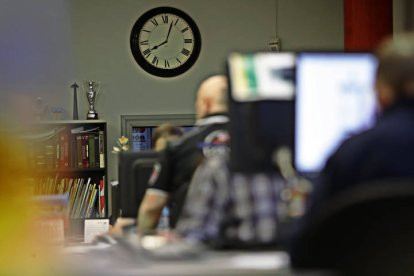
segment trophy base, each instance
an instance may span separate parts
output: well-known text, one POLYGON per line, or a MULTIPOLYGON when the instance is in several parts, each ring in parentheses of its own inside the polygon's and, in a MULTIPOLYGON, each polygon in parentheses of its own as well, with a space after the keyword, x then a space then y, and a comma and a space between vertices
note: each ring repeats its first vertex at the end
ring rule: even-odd
POLYGON ((88 113, 87 116, 87 118, 85 119, 90 120, 94 120, 98 119, 98 114, 96 113, 88 113))

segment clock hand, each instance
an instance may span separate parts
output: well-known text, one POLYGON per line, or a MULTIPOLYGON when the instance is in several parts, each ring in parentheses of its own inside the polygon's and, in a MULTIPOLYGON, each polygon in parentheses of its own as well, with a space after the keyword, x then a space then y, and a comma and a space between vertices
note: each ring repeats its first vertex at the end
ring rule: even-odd
POLYGON ((171 22, 168 33, 167 32, 166 41, 167 43, 172 27, 172 22, 171 22))
POLYGON ((156 49, 161 46, 167 43, 167 41, 165 41, 163 42, 158 45, 153 46, 150 50, 152 51, 152 50, 156 49))
POLYGON ((169 36, 172 28, 172 23, 171 23, 167 34, 166 39, 165 41, 158 45, 156 45, 150 49, 152 50, 156 49, 161 46, 167 43, 168 41, 169 36))
POLYGON ((169 36, 172 28, 172 24, 171 22, 166 38, 166 40, 158 45, 153 46, 151 49, 152 50, 154 50, 163 45, 167 43, 168 41, 169 36))

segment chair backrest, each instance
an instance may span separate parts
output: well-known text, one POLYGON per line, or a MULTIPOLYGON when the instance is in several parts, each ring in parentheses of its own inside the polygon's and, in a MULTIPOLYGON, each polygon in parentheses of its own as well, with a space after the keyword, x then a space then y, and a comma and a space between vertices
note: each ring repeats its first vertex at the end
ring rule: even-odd
POLYGON ((334 270, 346 275, 414 275, 414 179, 404 180, 390 180, 365 183, 343 193, 334 198, 316 212, 311 214, 308 222, 294 242, 296 248, 291 256, 292 266, 298 268, 312 268, 334 270))

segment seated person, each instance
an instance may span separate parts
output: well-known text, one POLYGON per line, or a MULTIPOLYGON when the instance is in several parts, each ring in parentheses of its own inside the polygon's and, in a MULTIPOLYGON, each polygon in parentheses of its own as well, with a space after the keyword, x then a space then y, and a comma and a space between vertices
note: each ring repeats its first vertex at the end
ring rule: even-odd
POLYGON ((285 185, 283 180, 278 173, 270 174, 261 173, 249 174, 237 173, 231 174, 228 168, 228 160, 226 156, 219 155, 207 159, 199 166, 194 175, 185 206, 176 229, 177 234, 187 240, 204 243, 215 248, 264 248, 268 247, 274 249, 277 242, 278 226, 278 210, 277 206, 281 191, 285 185))
MULTIPOLYGON (((164 123, 156 127, 152 135, 151 139, 154 151, 161 151, 165 149, 167 143, 175 140, 181 137, 184 133, 181 127, 176 126, 170 123, 164 123)), ((132 218, 125 218, 119 217, 116 221, 115 225, 109 229, 111 234, 121 235, 124 227, 135 224, 136 220, 132 218)))
POLYGON ((228 140, 227 124, 229 120, 227 114, 227 79, 225 76, 217 75, 205 80, 199 87, 195 104, 197 121, 194 128, 180 139, 172 143, 168 143, 166 148, 162 153, 159 163, 154 166, 154 170, 146 193, 139 209, 138 220, 138 229, 139 233, 154 229, 157 225, 163 208, 169 203, 170 211, 170 225, 173 229, 180 214, 183 202, 186 196, 188 186, 195 170, 205 156, 213 153, 224 147, 218 147, 218 144, 225 145, 228 140))
MULTIPOLYGON (((376 90, 378 101, 381 107, 382 114, 374 127, 345 141, 329 159, 314 186, 314 191, 311 197, 309 209, 303 223, 307 223, 308 218, 318 210, 322 204, 331 198, 351 188, 368 181, 394 178, 405 178, 414 177, 414 48, 414 34, 405 34, 396 36, 385 41, 378 50, 379 64, 376 77, 376 90)), ((302 262, 300 250, 300 244, 293 244, 291 251, 292 260, 294 265, 300 266, 302 262)))
POLYGON ((154 131, 152 135, 152 141, 153 149, 156 151, 160 151, 164 150, 167 145, 167 143, 174 140, 179 138, 184 134, 182 128, 181 128, 170 123, 164 123, 160 125, 154 130, 154 131))

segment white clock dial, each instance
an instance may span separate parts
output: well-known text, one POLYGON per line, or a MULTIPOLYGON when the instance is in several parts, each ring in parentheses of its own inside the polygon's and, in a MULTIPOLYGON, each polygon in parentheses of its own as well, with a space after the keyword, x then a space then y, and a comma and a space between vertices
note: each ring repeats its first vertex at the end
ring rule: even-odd
POLYGON ((144 24, 139 36, 139 48, 146 61, 155 67, 169 69, 177 68, 187 61, 193 51, 194 45, 194 34, 188 23, 184 19, 172 14, 160 14, 151 18, 144 24))

